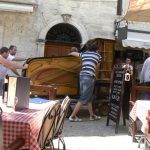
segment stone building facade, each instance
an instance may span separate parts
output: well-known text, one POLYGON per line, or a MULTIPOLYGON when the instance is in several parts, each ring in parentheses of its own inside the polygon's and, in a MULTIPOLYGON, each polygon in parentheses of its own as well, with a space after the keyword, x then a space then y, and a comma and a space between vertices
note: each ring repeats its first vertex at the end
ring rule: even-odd
MULTIPOLYGON (((21 0, 1 0, 0 3, 0 46, 5 46, 9 47, 9 45, 16 45, 18 48, 18 55, 29 57, 40 57, 44 56, 45 51, 45 47, 46 37, 49 31, 56 25, 58 30, 60 25, 70 25, 78 34, 78 38, 80 35, 80 39, 76 42, 79 44, 84 44, 89 40, 94 38, 109 39, 114 40, 114 21, 116 18, 117 0, 25 0, 27 1, 21 0), (69 14, 67 16, 64 14, 69 14), (64 18, 68 17, 70 18, 64 18)), ((56 42, 58 42, 60 38, 55 38, 56 42)), ((64 31, 60 31, 62 35, 64 31)), ((53 34, 56 32, 54 30, 53 34)), ((73 34, 72 36, 76 35, 71 33, 73 34)))

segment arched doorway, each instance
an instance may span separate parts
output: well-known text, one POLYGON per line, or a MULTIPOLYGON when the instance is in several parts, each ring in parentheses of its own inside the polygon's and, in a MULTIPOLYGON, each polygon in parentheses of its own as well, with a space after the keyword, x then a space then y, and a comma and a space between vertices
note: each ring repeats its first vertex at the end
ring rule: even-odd
POLYGON ((45 57, 60 56, 66 56, 69 52, 72 46, 73 47, 79 47, 82 41, 81 36, 78 30, 72 25, 64 23, 60 23, 52 27, 48 32, 46 36, 45 50, 44 55, 45 57))

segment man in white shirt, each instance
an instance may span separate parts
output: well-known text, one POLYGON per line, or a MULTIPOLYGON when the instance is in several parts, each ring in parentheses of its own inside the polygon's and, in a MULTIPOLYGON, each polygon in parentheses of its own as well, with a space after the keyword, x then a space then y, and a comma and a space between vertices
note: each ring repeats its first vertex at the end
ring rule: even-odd
MULTIPOLYGON (((145 86, 150 86, 150 57, 148 57, 145 61, 143 65, 140 77, 140 83, 143 83, 143 81, 145 86)), ((144 97, 144 99, 149 99, 150 101, 150 92, 145 92, 144 97)))
POLYGON ((27 69, 28 65, 22 66, 20 66, 10 62, 9 57, 8 59, 9 53, 9 49, 5 47, 2 47, 0 50, 0 95, 2 95, 3 91, 4 79, 7 73, 8 69, 14 69, 12 70, 19 69, 27 69))
MULTIPOLYGON (((26 58, 18 56, 16 56, 17 51, 17 47, 13 45, 12 44, 9 48, 9 57, 8 55, 7 60, 12 61, 25 61, 26 59, 26 58)), ((11 69, 11 70, 15 75, 20 76, 20 75, 17 71, 16 69, 11 69)), ((11 74, 10 71, 9 74, 11 74)))
POLYGON ((122 65, 122 69, 123 68, 127 71, 132 75, 133 75, 133 66, 131 64, 131 58, 126 58, 126 60, 125 64, 122 65))
POLYGON ((16 56, 17 51, 17 47, 13 45, 12 44, 9 48, 9 51, 10 53, 8 57, 10 57, 10 59, 12 59, 14 61, 25 61, 27 58, 22 57, 18 56, 16 56))

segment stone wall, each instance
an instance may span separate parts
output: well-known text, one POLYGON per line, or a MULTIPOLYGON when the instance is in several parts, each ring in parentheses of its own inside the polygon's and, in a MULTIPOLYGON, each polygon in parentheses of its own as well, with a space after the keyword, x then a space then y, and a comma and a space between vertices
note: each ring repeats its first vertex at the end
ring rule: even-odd
POLYGON ((9 45, 16 45, 18 48, 18 55, 23 56, 30 57, 34 57, 43 56, 44 52, 44 46, 41 42, 40 44, 36 42, 39 38, 45 39, 46 34, 50 28, 58 23, 62 23, 63 21, 61 14, 71 14, 71 18, 69 23, 74 25, 78 29, 81 34, 82 38, 82 43, 86 42, 87 40, 95 38, 114 39, 114 34, 113 36, 114 28, 114 21, 116 17, 117 0, 37 0, 37 6, 35 6, 33 13, 10 12, 2 11, 0 13, 0 33, 2 33, 0 42, 1 46, 5 46, 9 47, 9 45))

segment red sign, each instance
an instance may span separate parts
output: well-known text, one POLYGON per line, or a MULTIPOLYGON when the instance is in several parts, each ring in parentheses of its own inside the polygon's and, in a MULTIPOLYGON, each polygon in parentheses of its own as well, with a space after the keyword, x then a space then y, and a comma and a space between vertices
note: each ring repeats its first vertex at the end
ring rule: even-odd
POLYGON ((143 10, 150 9, 150 0, 130 0, 130 4, 128 12, 129 11, 143 10))
POLYGON ((150 15, 149 17, 150 11, 150 0, 130 0, 129 8, 127 12, 127 13, 124 18, 127 20, 132 21, 137 21, 146 22, 150 22, 150 15))

